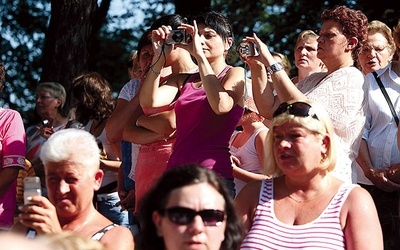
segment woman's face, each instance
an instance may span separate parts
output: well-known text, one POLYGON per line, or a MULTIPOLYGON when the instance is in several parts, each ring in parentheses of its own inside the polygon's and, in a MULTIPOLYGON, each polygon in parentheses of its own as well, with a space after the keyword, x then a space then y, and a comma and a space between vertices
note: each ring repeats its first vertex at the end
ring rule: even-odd
MULTIPOLYGON (((186 225, 182 225, 176 224, 169 219, 166 215, 162 216, 157 212, 153 212, 153 220, 156 226, 158 235, 163 238, 167 250, 201 249, 215 250, 219 250, 222 242, 223 242, 226 225, 226 217, 220 225, 216 226, 206 226, 203 221, 202 217, 200 215, 196 215, 192 221, 186 225)), ((223 197, 217 190, 207 183, 200 183, 198 184, 194 184, 173 190, 171 193, 165 208, 180 207, 191 209, 195 211, 200 211, 210 209, 216 209, 221 211, 225 211, 225 202, 223 197)))
POLYGON ((321 155, 327 152, 327 141, 320 136, 297 124, 292 122, 287 122, 279 126, 275 126, 273 131, 274 143, 273 145, 274 149, 274 154, 277 165, 285 174, 302 175, 306 172, 310 172, 314 170, 317 170, 321 160, 321 155))
POLYGON ((48 162, 45 168, 46 183, 48 191, 49 198, 56 208, 57 214, 60 218, 66 218, 77 215, 89 207, 90 207, 92 200, 94 191, 98 188, 101 181, 100 177, 92 170, 89 170, 84 166, 70 162, 48 162))
POLYGON ((198 30, 204 54, 209 61, 213 61, 217 58, 223 57, 224 59, 225 53, 229 48, 229 45, 227 41, 223 41, 225 40, 213 29, 203 24, 198 24, 198 30))
MULTIPOLYGON (((151 44, 143 46, 140 52, 139 60, 139 64, 142 72, 142 74, 146 74, 148 70, 149 66, 150 66, 154 56, 154 52, 151 44)), ((143 75, 142 76, 143 78, 143 75)))
POLYGON ((37 112, 42 119, 49 117, 53 118, 56 116, 54 115, 58 113, 58 108, 61 104, 61 99, 59 98, 53 97, 49 92, 44 89, 40 89, 36 94, 36 108, 37 112))
POLYGON ((384 35, 378 32, 377 33, 369 34, 367 42, 361 49, 358 59, 363 72, 365 74, 372 72, 387 66, 389 62, 392 58, 392 53, 389 51, 388 42, 384 35))
POLYGON ((305 37, 297 42, 294 53, 295 63, 296 67, 300 70, 305 69, 309 69, 313 71, 317 71, 321 69, 321 64, 322 64, 321 60, 317 57, 317 53, 318 45, 317 38, 308 36, 310 37, 305 37))
POLYGON ((322 25, 318 40, 318 47, 317 54, 320 59, 325 63, 329 62, 331 60, 336 60, 341 57, 342 57, 346 50, 348 43, 347 39, 343 33, 343 28, 341 24, 332 20, 326 20, 322 25))

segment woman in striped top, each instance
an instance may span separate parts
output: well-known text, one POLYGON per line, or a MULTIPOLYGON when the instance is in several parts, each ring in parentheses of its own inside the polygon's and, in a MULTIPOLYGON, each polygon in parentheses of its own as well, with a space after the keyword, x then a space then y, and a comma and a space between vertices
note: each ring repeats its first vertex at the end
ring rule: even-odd
POLYGON ((357 185, 344 183, 330 174, 336 162, 335 134, 329 116, 321 107, 311 100, 283 102, 274 113, 273 123, 267 138, 267 149, 265 174, 275 176, 271 179, 250 183, 244 187, 236 200, 237 210, 243 220, 248 233, 240 249, 373 249, 383 249, 382 236, 379 222, 374 204, 369 194, 357 185))

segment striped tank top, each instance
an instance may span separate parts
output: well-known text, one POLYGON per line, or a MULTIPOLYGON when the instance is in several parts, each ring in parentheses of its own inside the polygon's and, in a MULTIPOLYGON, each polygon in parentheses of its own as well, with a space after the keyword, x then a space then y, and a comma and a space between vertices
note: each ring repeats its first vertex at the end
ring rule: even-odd
POLYGON ((243 242, 240 249, 333 249, 337 250, 346 248, 344 233, 341 227, 340 220, 340 212, 344 202, 352 189, 358 185, 343 183, 331 201, 322 213, 314 220, 306 224, 300 225, 292 225, 284 224, 276 218, 273 205, 273 180, 269 179, 262 182, 261 190, 258 204, 252 226, 249 232, 243 242))

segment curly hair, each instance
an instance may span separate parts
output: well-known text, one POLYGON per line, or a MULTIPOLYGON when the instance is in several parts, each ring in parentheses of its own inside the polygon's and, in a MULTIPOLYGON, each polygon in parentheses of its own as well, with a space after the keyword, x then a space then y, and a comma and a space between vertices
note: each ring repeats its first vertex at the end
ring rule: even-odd
POLYGON ((86 125, 90 119, 94 119, 100 122, 109 118, 114 109, 115 105, 115 101, 109 84, 99 73, 95 72, 88 72, 90 73, 83 74, 74 79, 71 86, 71 90, 74 97, 76 101, 75 106, 76 110, 75 111, 76 120, 86 125))
POLYGON ((348 38, 355 37, 359 40, 352 52, 353 59, 356 60, 358 55, 361 48, 367 40, 368 30, 368 19, 362 11, 358 10, 354 10, 349 8, 345 6, 337 6, 331 9, 324 10, 321 16, 322 21, 332 20, 339 23, 343 26, 343 31, 344 35, 348 38))
POLYGON ((2 92, 4 87, 5 72, 5 68, 3 63, 0 60, 0 92, 2 92))
POLYGON ((229 250, 238 248, 244 235, 243 225, 240 218, 236 213, 232 199, 228 193, 219 177, 211 170, 199 165, 192 164, 190 165, 185 165, 170 169, 164 173, 155 186, 146 196, 143 200, 139 212, 139 216, 142 228, 138 236, 138 243, 139 249, 154 250, 165 249, 163 238, 157 235, 157 230, 152 218, 153 212, 164 209, 169 199, 171 192, 176 189, 193 184, 204 183, 208 183, 218 191, 223 197, 225 201, 225 211, 227 216, 227 220, 224 240, 221 245, 221 250, 229 250))

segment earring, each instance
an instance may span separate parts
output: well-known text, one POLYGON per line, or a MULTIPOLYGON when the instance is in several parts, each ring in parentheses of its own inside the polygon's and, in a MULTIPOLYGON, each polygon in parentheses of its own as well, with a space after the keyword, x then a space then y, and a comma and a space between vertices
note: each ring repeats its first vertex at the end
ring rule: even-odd
POLYGON ((327 154, 326 153, 322 153, 321 157, 322 155, 321 159, 320 163, 326 162, 325 161, 327 158, 327 154))

